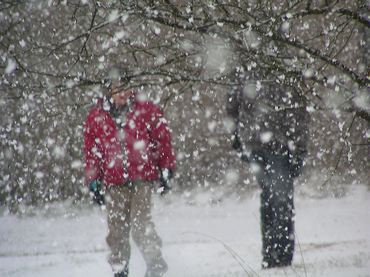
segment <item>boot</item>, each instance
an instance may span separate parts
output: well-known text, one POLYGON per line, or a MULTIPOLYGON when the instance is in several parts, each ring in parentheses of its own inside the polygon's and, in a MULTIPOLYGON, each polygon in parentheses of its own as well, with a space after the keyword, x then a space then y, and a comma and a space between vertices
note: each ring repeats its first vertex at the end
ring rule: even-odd
POLYGON ((147 266, 147 270, 145 276, 146 277, 161 277, 166 273, 168 269, 168 265, 167 264, 162 257, 156 259, 149 264, 147 266))
POLYGON ((114 274, 114 277, 128 277, 128 267, 126 266, 123 271, 118 272, 114 274))

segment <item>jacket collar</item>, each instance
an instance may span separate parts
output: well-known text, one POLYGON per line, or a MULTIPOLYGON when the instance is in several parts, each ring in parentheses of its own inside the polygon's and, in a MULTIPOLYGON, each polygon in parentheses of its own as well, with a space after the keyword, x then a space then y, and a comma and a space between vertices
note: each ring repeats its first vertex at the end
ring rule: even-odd
POLYGON ((109 113, 112 117, 116 117, 132 109, 132 108, 137 101, 137 94, 135 93, 129 100, 127 104, 121 108, 117 108, 114 104, 111 98, 112 97, 106 96, 98 99, 97 104, 100 108, 109 113))

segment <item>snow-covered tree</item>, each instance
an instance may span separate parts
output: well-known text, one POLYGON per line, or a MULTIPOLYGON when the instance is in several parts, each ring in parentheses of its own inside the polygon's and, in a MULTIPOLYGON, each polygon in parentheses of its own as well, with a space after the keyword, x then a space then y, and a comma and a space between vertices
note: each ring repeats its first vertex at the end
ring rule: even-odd
POLYGON ((1 73, 0 88, 2 92, 0 103, 2 113, 0 131, 1 140, 0 163, 1 168, 0 189, 1 202, 15 207, 22 203, 35 203, 42 199, 46 201, 80 194, 82 158, 82 124, 92 97, 101 95, 108 68, 113 64, 120 64, 126 68, 127 85, 148 92, 149 96, 166 107, 179 155, 179 183, 204 184, 211 182, 226 183, 220 176, 235 176, 234 171, 225 164, 232 155, 227 132, 232 128, 223 111, 226 92, 233 86, 244 86, 243 73, 256 72, 261 79, 296 87, 306 96, 313 118, 311 167, 326 165, 334 172, 344 160, 353 165, 354 175, 362 173, 368 176, 370 103, 369 88, 369 2, 364 0, 350 1, 322 0, 269 1, 207 0, 196 1, 164 0, 160 1, 128 0, 114 1, 78 0, 20 1, 0 2, 0 39, 1 73), (195 168, 193 161, 203 166, 195 168))

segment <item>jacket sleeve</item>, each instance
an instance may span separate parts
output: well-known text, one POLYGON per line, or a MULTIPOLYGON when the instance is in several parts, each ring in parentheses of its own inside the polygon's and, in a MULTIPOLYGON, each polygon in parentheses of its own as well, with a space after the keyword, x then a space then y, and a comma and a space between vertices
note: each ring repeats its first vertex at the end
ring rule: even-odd
POLYGON ((304 97, 297 94, 299 98, 297 98, 297 102, 299 107, 295 110, 294 117, 294 121, 291 123, 295 132, 291 132, 291 137, 289 137, 294 143, 294 150, 292 151, 294 156, 301 157, 302 159, 306 156, 307 152, 307 146, 309 139, 309 133, 310 115, 307 109, 307 99, 304 97))
POLYGON ((102 180, 102 174, 100 165, 101 163, 101 157, 99 157, 99 153, 98 149, 96 133, 96 124, 93 112, 91 112, 88 116, 85 123, 84 128, 84 144, 85 166, 85 184, 88 185, 91 181, 96 180, 102 180))
POLYGON ((297 114, 295 119, 296 123, 295 132, 293 133, 292 140, 292 142, 293 140, 295 145, 293 153, 294 156, 299 156, 303 158, 306 156, 307 152, 307 146, 309 139, 309 131, 308 127, 310 120, 310 116, 306 110, 304 109, 306 108, 301 108, 297 114))
POLYGON ((150 131, 151 140, 155 143, 157 149, 158 157, 158 166, 161 168, 175 169, 176 165, 176 160, 174 150, 171 143, 171 134, 166 121, 160 108, 152 104, 150 110, 150 117, 149 121, 150 131))

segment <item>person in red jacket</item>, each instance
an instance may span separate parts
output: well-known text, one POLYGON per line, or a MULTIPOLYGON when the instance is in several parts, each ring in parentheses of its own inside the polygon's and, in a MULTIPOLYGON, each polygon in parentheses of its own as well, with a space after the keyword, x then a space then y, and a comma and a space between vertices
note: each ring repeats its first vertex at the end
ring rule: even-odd
POLYGON ((116 277, 128 276, 128 268, 130 256, 130 246, 129 239, 131 230, 133 239, 143 256, 147 266, 146 277, 153 277, 162 276, 167 270, 167 265, 161 253, 162 242, 156 231, 150 214, 151 202, 151 196, 155 182, 160 182, 162 193, 166 192, 169 188, 167 184, 175 167, 175 158, 174 151, 171 145, 171 135, 162 112, 159 107, 130 90, 122 89, 123 82, 119 80, 114 80, 109 90, 110 94, 102 99, 90 110, 84 126, 85 180, 93 194, 94 200, 100 204, 105 204, 104 197, 101 191, 104 183, 108 197, 106 203, 108 218, 108 229, 107 242, 110 249, 109 261, 116 277))

